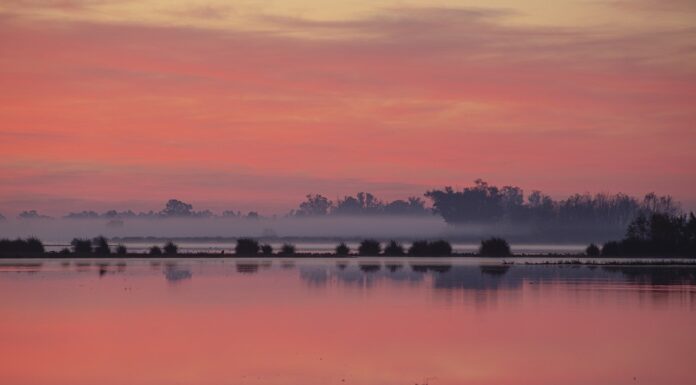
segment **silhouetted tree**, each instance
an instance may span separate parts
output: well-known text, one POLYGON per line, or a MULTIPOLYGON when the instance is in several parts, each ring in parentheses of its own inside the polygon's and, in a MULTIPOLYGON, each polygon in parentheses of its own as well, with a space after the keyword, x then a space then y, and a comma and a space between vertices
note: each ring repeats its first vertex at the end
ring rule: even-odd
POLYGON ((73 249, 73 252, 77 254, 88 254, 92 253, 92 244, 91 240, 87 239, 83 239, 75 238, 71 241, 71 245, 73 249))
POLYGON ((49 216, 39 214, 36 210, 30 210, 28 211, 23 211, 18 215, 18 219, 53 219, 49 216))
POLYGON ((171 241, 168 241, 164 246, 163 248, 164 254, 169 255, 176 255, 178 252, 178 246, 171 241))
POLYGON ((92 240, 93 251, 95 254, 102 255, 109 255, 111 252, 110 247, 106 238, 102 236, 98 236, 92 240))
POLYGON ((388 243, 384 250, 384 255, 389 256, 401 256, 405 255, 404 248, 402 245, 393 240, 388 243))
POLYGON ((163 254, 162 250, 160 247, 156 246, 152 246, 149 250, 149 255, 158 256, 163 254))
POLYGON ((479 249, 479 253, 481 256, 494 257, 503 257, 510 256, 511 252, 510 247, 507 241, 501 238, 494 237, 482 241, 479 249))
POLYGON ((345 256, 349 255, 350 251, 350 248, 343 242, 336 246, 335 252, 337 256, 345 256))
POLYGON ((618 242, 614 241, 610 241, 605 243, 602 248, 601 253, 602 256, 605 257, 610 256, 608 257, 618 256, 621 254, 620 250, 620 246, 618 242))
POLYGON ((117 255, 125 255, 127 254, 127 250, 126 246, 122 245, 118 245, 115 250, 117 255))
POLYGON ((81 211, 83 212, 78 212, 76 213, 72 212, 64 216, 64 218, 69 219, 98 219, 100 216, 97 212, 93 211, 81 211))
POLYGON ((371 239, 367 239, 362 241, 359 246, 358 251, 360 255, 370 256, 374 256, 379 255, 381 250, 381 246, 379 242, 375 240, 371 239))
POLYGON ((430 213, 425 207, 425 203, 422 199, 415 197, 409 197, 408 200, 397 200, 384 204, 383 209, 383 213, 389 215, 426 215, 430 213))
POLYGON ((430 251, 428 242, 424 240, 419 240, 421 241, 414 241, 410 247, 408 251, 408 254, 412 256, 428 256, 430 251))
POLYGON ((250 238, 239 238, 237 242, 235 249, 235 253, 238 255, 250 256, 257 255, 260 249, 258 241, 250 238))
POLYGON ((0 240, 0 254, 11 254, 18 257, 23 257, 23 254, 41 254, 45 252, 44 246, 40 240, 31 236, 30 238, 24 239, 18 238, 14 240, 4 239, 0 240))
POLYGON ((299 209, 295 213, 295 215, 302 216, 320 216, 327 215, 332 207, 332 202, 325 197, 321 195, 317 194, 313 195, 309 194, 306 196, 306 200, 299 205, 299 209))
POLYGON ((375 196, 370 193, 360 192, 355 196, 357 197, 347 196, 338 200, 332 212, 333 214, 342 215, 347 215, 378 214, 382 211, 383 205, 375 196))
POLYGON ((437 257, 448 256, 452 254, 452 248, 450 243, 444 240, 439 240, 435 241, 415 241, 409 249, 408 254, 412 256, 431 257, 437 257))
POLYGON ((595 257, 600 256, 601 252, 598 246, 593 243, 586 248, 585 252, 587 256, 591 257, 595 257))
POLYGON ((295 246, 292 244, 286 243, 282 245, 281 250, 281 254, 287 256, 294 255, 295 253, 295 246))
POLYGON ((161 215, 167 217, 188 217, 192 215, 192 211, 193 207, 192 205, 176 199, 170 199, 166 204, 164 209, 161 211, 161 215))
MULTIPOLYGON (((602 251, 602 255, 611 256, 696 256, 696 247, 694 241, 695 236, 694 229, 696 223, 692 212, 689 216, 669 214, 658 210, 648 215, 644 213, 639 214, 628 227, 625 238, 620 241, 614 241, 606 243, 602 251)), ((663 208, 669 208, 669 200, 665 200, 663 208)), ((658 205, 663 203, 654 203, 653 208, 658 205)))
POLYGON ((269 256, 273 254, 273 250, 272 246, 268 244, 265 244, 261 246, 261 251, 262 255, 269 256))
POLYGON ((448 256, 452 254, 452 247, 450 243, 444 240, 436 240, 438 241, 429 242, 428 247, 430 255, 436 257, 448 256))

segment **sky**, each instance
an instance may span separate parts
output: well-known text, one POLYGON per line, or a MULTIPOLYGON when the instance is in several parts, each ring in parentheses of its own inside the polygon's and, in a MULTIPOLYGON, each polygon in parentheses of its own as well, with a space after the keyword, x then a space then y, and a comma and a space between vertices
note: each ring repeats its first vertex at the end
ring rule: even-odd
POLYGON ((373 0, 357 1, 290 0, 225 1, 5 0, 0 3, 0 212, 8 216, 29 208, 53 215, 84 209, 159 209, 169 197, 192 202, 195 209, 229 209, 279 213, 295 207, 310 192, 333 198, 367 190, 384 199, 401 198, 450 185, 460 189, 479 177, 498 185, 517 185, 528 191, 539 189, 559 199, 576 192, 624 192, 638 196, 651 191, 672 196, 696 208, 696 2, 688 0, 544 1, 373 0))

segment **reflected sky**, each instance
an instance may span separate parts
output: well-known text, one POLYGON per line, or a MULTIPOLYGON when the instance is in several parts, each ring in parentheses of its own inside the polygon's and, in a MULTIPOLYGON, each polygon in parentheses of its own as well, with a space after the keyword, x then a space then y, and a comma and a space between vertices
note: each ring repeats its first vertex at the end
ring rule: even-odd
POLYGON ((694 384, 690 364, 696 355, 696 266, 612 266, 503 264, 485 259, 358 259, 140 260, 0 261, 0 383, 7 384, 355 384, 641 384, 694 384))

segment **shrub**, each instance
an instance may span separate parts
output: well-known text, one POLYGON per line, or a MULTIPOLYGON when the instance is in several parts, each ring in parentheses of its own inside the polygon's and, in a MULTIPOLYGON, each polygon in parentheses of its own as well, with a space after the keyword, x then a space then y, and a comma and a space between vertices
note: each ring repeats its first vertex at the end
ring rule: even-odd
POLYGON ((359 246, 358 251, 360 255, 370 256, 374 256, 379 255, 381 250, 381 246, 379 242, 375 240, 371 239, 367 239, 362 241, 359 246))
POLYGON ((25 240, 26 244, 27 251, 31 253, 44 253, 45 250, 43 244, 39 239, 34 237, 30 237, 25 240))
POLYGON ((503 257, 510 256, 511 252, 510 247, 507 241, 501 238, 494 237, 486 240, 482 240, 479 250, 479 254, 482 256, 493 257, 503 257))
POLYGON ((273 250, 272 246, 268 244, 265 244, 261 246, 261 253, 264 255, 268 256, 273 254, 273 250))
POLYGON ((389 242, 389 244, 385 247, 384 251, 384 255, 389 256, 401 256, 405 255, 404 249, 402 245, 393 240, 389 242))
POLYGON ((10 240, 6 239, 0 240, 0 253, 29 253, 33 254, 40 253, 44 253, 44 247, 42 243, 39 239, 32 237, 26 239, 22 239, 18 238, 14 240, 10 240))
POLYGON ((88 239, 83 239, 75 238, 71 241, 71 245, 73 249, 73 252, 77 254, 88 254, 92 253, 92 242, 88 239))
POLYGON ((444 240, 439 240, 428 243, 429 255, 437 257, 442 256, 448 256, 452 254, 452 247, 450 243, 444 240))
POLYGON ((160 247, 156 246, 152 246, 149 250, 149 255, 155 255, 157 256, 162 255, 162 250, 160 247))
POLYGON ((618 242, 614 241, 610 241, 610 242, 605 243, 602 248, 601 253, 602 256, 619 256, 620 254, 620 245, 618 242))
POLYGON ((98 236, 92 240, 93 251, 95 254, 104 255, 109 255, 111 252, 108 242, 106 238, 102 236, 98 236))
POLYGON ((412 256, 427 256, 429 252, 428 242, 426 241, 415 241, 411 246, 408 251, 408 254, 412 256))
POLYGON ((163 249, 164 253, 168 255, 176 255, 178 252, 178 246, 171 241, 169 241, 164 245, 163 249))
POLYGON ((295 247, 293 244, 285 243, 287 244, 283 244, 280 254, 285 255, 294 255, 295 253, 295 247))
POLYGON ((600 256, 600 250, 598 246, 593 243, 586 248, 585 252, 587 256, 591 257, 595 257, 600 256))
POLYGON ((442 240, 436 241, 415 241, 409 249, 408 254, 412 256, 430 256, 435 257, 444 256, 448 256, 452 254, 452 248, 449 242, 442 240))
POLYGON ((64 255, 69 255, 71 253, 69 248, 64 248, 59 251, 59 254, 64 255))
POLYGON ((125 255, 127 254, 127 250, 126 246, 122 245, 118 245, 116 248, 116 254, 121 255, 125 255))
POLYGON ((336 255, 341 256, 345 256, 349 255, 350 252, 350 248, 343 242, 336 246, 335 251, 336 255))
POLYGON ((249 256, 258 254, 260 248, 259 244, 256 240, 249 238, 239 238, 237 242, 235 249, 235 253, 238 255, 244 255, 249 256))

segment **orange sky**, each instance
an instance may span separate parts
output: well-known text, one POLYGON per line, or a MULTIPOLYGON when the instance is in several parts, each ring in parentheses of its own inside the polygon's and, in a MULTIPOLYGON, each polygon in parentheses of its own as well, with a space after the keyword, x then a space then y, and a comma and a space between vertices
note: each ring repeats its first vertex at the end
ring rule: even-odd
POLYGON ((332 198, 365 190, 387 199, 423 194, 426 189, 448 185, 460 187, 480 177, 496 184, 516 184, 528 190, 541 189, 559 198, 574 192, 670 193, 690 206, 696 199, 696 59, 694 51, 696 8, 692 2, 643 0, 602 2, 560 1, 550 6, 538 1, 431 1, 427 2, 382 0, 329 3, 314 0, 210 2, 128 1, 8 1, 0 6, 0 212, 6 215, 29 208, 55 214, 81 209, 158 209, 164 200, 174 197, 192 202, 197 209, 258 209, 264 213, 282 212, 295 206, 307 192, 320 192, 332 198))

